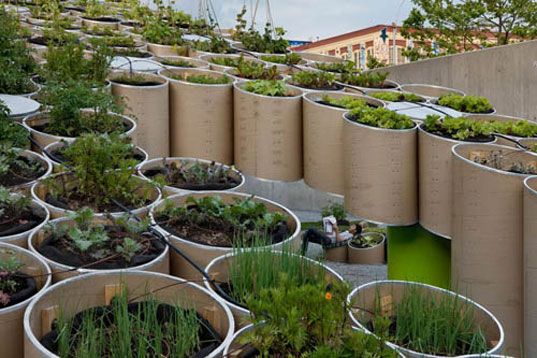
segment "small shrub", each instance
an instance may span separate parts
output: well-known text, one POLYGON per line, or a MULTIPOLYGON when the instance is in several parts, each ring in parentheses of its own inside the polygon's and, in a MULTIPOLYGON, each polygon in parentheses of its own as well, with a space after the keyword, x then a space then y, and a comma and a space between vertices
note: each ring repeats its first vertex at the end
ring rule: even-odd
POLYGON ((282 81, 255 80, 245 83, 243 89, 249 92, 261 95, 273 97, 284 97, 289 95, 287 88, 284 82, 282 81))

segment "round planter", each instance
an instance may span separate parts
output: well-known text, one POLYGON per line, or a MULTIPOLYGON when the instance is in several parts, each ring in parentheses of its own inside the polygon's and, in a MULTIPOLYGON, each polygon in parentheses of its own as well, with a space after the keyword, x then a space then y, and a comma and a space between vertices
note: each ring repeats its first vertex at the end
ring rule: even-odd
MULTIPOLYGON (((47 112, 43 112, 25 117, 22 122, 23 126, 29 131, 33 139, 39 146, 35 149, 40 151, 48 145, 58 141, 62 141, 70 143, 75 141, 76 137, 64 137, 51 134, 36 129, 34 127, 46 125, 49 121, 47 112)), ((137 129, 137 123, 129 117, 114 113, 109 113, 109 115, 120 117, 122 120, 126 129, 123 136, 130 137, 134 134, 137 129)), ((94 110, 85 109, 81 111, 84 112, 90 113, 94 110)))
POLYGON ((89 28, 97 27, 102 28, 109 28, 115 30, 119 28, 120 19, 110 18, 106 17, 111 21, 104 21, 91 19, 83 17, 81 18, 82 22, 82 25, 89 28))
POLYGON ((307 61, 316 62, 337 63, 342 63, 347 61, 343 59, 335 56, 325 55, 315 53, 301 52, 294 52, 297 53, 303 59, 307 61))
POLYGON ((166 68, 171 69, 209 69, 209 64, 205 61, 198 59, 189 57, 175 56, 165 56, 163 57, 157 57, 153 60, 161 64, 166 68), (165 60, 181 60, 188 63, 193 67, 181 67, 162 63, 165 60))
MULTIPOLYGON (((325 93, 338 92, 343 92, 344 88, 345 87, 335 82, 334 83, 334 87, 331 89, 313 89, 301 86, 301 85, 293 83, 292 81, 292 77, 289 77, 285 79, 285 81, 289 86, 297 89, 303 91, 304 94, 313 93, 317 93, 321 92, 325 93)), ((294 71, 292 67, 290 71, 294 71)), ((287 70, 289 71, 288 67, 287 70)))
POLYGON ((451 280, 456 284, 457 290, 489 307, 506 328, 506 354, 518 355, 523 337, 522 321, 523 313, 523 263, 523 179, 529 176, 495 169, 474 162, 472 158, 494 151, 501 151, 514 161, 530 163, 537 159, 534 155, 508 147, 489 144, 459 144, 452 148, 453 158, 453 192, 451 260, 451 280))
MULTIPOLYGON (((169 242, 179 249, 201 267, 205 267, 215 258, 233 251, 233 247, 220 247, 201 244, 187 240, 169 233, 159 226, 157 226, 162 232, 168 236, 169 242)), ((285 213, 288 217, 288 225, 290 232, 289 238, 276 244, 270 246, 274 249, 279 250, 285 245, 290 245, 294 247, 298 247, 300 243, 300 222, 296 216, 288 209, 270 200, 258 197, 253 197, 253 201, 264 203, 270 212, 277 211, 285 213)), ((172 275, 189 279, 201 280, 201 274, 196 270, 184 259, 172 250, 170 254, 170 271, 172 275)), ((186 195, 175 195, 167 198, 177 206, 184 205, 189 197, 200 198, 206 196, 218 195, 222 198, 224 202, 233 202, 234 198, 241 199, 252 198, 250 194, 207 191, 208 192, 197 193, 186 195)), ((151 210, 150 215, 152 222, 156 224, 155 217, 155 212, 166 204, 165 201, 161 201, 151 210)))
MULTIPOLYGON (((484 121, 490 121, 513 122, 528 122, 528 120, 522 118, 496 114, 465 114, 464 117, 475 120, 484 121)), ((495 144, 514 147, 517 147, 516 141, 522 141, 526 140, 529 141, 533 141, 537 140, 537 138, 525 138, 519 137, 512 135, 503 135, 507 138, 504 138, 497 136, 496 139, 495 144)))
POLYGON ((537 337, 537 240, 535 239, 537 236, 537 176, 528 177, 524 182, 523 233, 523 249, 524 255, 523 259, 524 269, 524 316, 524 352, 527 357, 537 356, 537 342, 534 337, 537 337))
MULTIPOLYGON (((441 113, 430 108, 430 104, 426 103, 428 100, 427 98, 420 96, 420 102, 394 101, 380 100, 386 104, 386 108, 395 111, 399 114, 407 115, 416 120, 423 121, 429 115, 441 115, 441 113)), ((369 96, 374 97, 374 94, 378 93, 389 92, 401 94, 410 92, 402 92, 398 90, 369 90, 364 92, 369 96)))
POLYGON ((35 215, 43 217, 43 221, 36 226, 24 232, 12 235, 6 236, 0 236, 0 243, 5 243, 15 245, 24 248, 28 248, 28 239, 31 234, 35 231, 39 230, 46 224, 47 224, 50 218, 50 214, 47 208, 42 204, 34 200, 33 199, 30 205, 32 211, 35 215))
MULTIPOLYGON (((140 271, 157 272, 165 274, 169 274, 169 248, 166 244, 164 251, 153 260, 144 264, 123 269, 101 269, 81 268, 77 269, 71 266, 57 262, 45 256, 38 251, 38 248, 45 238, 45 229, 39 229, 32 232, 28 239, 27 243, 30 250, 48 264, 52 272, 52 279, 54 283, 59 282, 72 277, 94 272, 105 272, 116 273, 128 271, 140 271)), ((48 223, 51 225, 64 225, 68 227, 74 227, 74 221, 66 217, 53 220, 48 223)), ((101 224, 105 225, 112 222, 108 219, 100 217, 95 217, 92 222, 94 224, 101 224)))
POLYGON ((417 125, 410 129, 399 130, 383 129, 366 125, 353 121, 345 115, 343 127, 343 161, 347 164, 344 173, 344 188, 345 206, 348 212, 372 222, 381 223, 394 226, 403 226, 415 224, 418 219, 417 152, 417 125))
MULTIPOLYGON (((418 142, 419 184, 419 220, 421 225, 431 232, 447 238, 451 238, 452 192, 452 158, 451 149, 454 145, 464 142, 433 134, 425 131, 420 124, 418 131, 418 142)), ((495 140, 491 138, 491 143, 495 140)))
MULTIPOLYGON (((374 311, 379 299, 384 308, 390 309, 404 297, 406 291, 410 288, 416 289, 426 294, 430 294, 437 299, 442 299, 442 297, 457 296, 462 304, 473 310, 476 318, 476 322, 479 322, 488 343, 494 346, 483 354, 490 354, 501 353, 504 342, 504 334, 503 327, 493 314, 484 307, 470 299, 450 291, 433 286, 425 284, 407 281, 384 280, 371 282, 354 289, 349 296, 347 301, 352 306, 356 304, 363 310, 351 309, 350 314, 353 324, 368 333, 371 333, 365 323, 371 316, 364 310, 374 311)), ((439 356, 415 351, 402 347, 390 342, 386 342, 389 346, 401 352, 405 357, 418 358, 424 358, 443 357, 439 356)))
POLYGON ((290 66, 286 64, 276 63, 268 61, 263 59, 264 56, 274 56, 285 57, 285 55, 277 54, 263 54, 259 56, 259 59, 265 63, 267 67, 271 67, 273 66, 277 67, 278 71, 283 73, 287 72, 291 69, 298 67, 305 69, 308 68, 305 66, 309 63, 308 62, 307 60, 303 59, 296 65, 290 66))
POLYGON ((219 357, 224 348, 231 340, 235 326, 231 312, 219 297, 199 286, 181 279, 158 273, 132 271, 119 273, 94 273, 73 278, 58 283, 38 296, 28 308, 24 316, 24 331, 25 357, 29 358, 48 357, 57 357, 40 344, 39 339, 50 331, 50 323, 59 313, 59 308, 68 318, 83 310, 107 304, 118 290, 126 287, 128 297, 140 301, 148 292, 152 292, 152 296, 162 302, 170 304, 179 304, 184 307, 193 308, 210 323, 223 339, 223 343, 206 357, 219 357))
POLYGON ((242 89, 245 82, 234 83, 234 142, 235 164, 240 170, 249 175, 265 179, 284 181, 296 181, 301 179, 303 170, 302 149, 302 92, 288 87, 293 96, 289 97, 272 97, 259 95, 248 92, 242 89))
MULTIPOLYGON (((202 159, 178 157, 171 157, 167 158, 157 158, 146 161, 138 166, 138 174, 143 178, 147 180, 152 180, 144 174, 147 170, 163 168, 163 163, 168 163, 187 164, 196 162, 210 164, 211 161, 202 159)), ((182 195, 196 193, 197 191, 187 189, 183 189, 171 186, 164 186, 162 189, 165 196, 180 194, 182 195)), ((244 176, 237 170, 233 169, 233 172, 239 182, 239 183, 236 187, 226 190, 221 191, 223 192, 235 192, 241 190, 245 182, 244 176)), ((225 165, 224 168, 229 170, 229 166, 225 165)))
POLYGON ((532 147, 537 146, 537 138, 524 138, 518 140, 519 144, 531 149, 532 147))
POLYGON ((189 48, 186 46, 173 46, 157 44, 148 42, 147 47, 149 52, 158 57, 169 56, 184 56, 188 57, 189 53, 189 48))
POLYGON ((138 128, 136 133, 133 137, 133 142, 146 150, 150 158, 161 157, 169 156, 169 81, 159 76, 146 73, 137 73, 137 75, 143 76, 149 80, 159 83, 158 85, 144 86, 138 86, 122 84, 114 81, 114 78, 119 75, 129 73, 128 72, 115 72, 111 75, 112 87, 112 92, 115 97, 123 99, 126 106, 126 114, 137 119, 138 128))
POLYGON ((328 248, 323 247, 324 257, 326 261, 347 263, 348 259, 348 249, 346 244, 342 243, 341 242, 341 246, 339 246, 328 248))
MULTIPOLYGON (((55 172, 59 172, 63 171, 62 163, 55 160, 58 158, 52 158, 51 155, 55 151, 66 146, 66 142, 60 142, 55 142, 48 145, 44 148, 43 154, 52 164, 55 172)), ((133 153, 144 159, 138 164, 139 166, 148 160, 148 154, 142 148, 137 146, 138 147, 134 147, 133 153)))
MULTIPOLYGON (((205 270, 209 275, 212 278, 217 282, 229 282, 230 268, 230 263, 235 258, 236 254, 234 253, 230 253, 218 257, 212 260, 207 266, 205 270)), ((237 328, 241 328, 249 324, 250 311, 224 299, 226 303, 230 308, 234 317, 237 328)), ((327 282, 336 282, 338 281, 343 282, 343 278, 333 270, 327 266, 303 256, 302 255, 303 259, 313 264, 318 263, 321 268, 323 269, 327 282)), ((217 294, 212 286, 207 279, 204 279, 205 287, 213 293, 217 294)), ((274 252, 275 257, 279 252, 274 252)))
MULTIPOLYGON (((211 59, 216 58, 230 58, 239 59, 242 55, 232 54, 207 54, 199 57, 202 60, 206 61, 209 65, 209 69, 214 71, 223 72, 227 70, 234 69, 234 67, 221 65, 216 64, 211 62, 211 59)), ((255 58, 247 56, 248 55, 243 55, 243 59, 246 61, 264 65, 267 66, 265 62, 255 58)))
POLYGON ((194 69, 171 69, 159 71, 160 75, 168 79, 170 84, 170 148, 171 156, 178 157, 189 157, 213 160, 227 164, 233 164, 233 83, 215 85, 192 83, 185 80, 178 80, 171 77, 175 76, 204 75, 219 78, 225 75, 213 71, 194 69))
POLYGON ((10 117, 14 120, 18 122, 22 122, 22 119, 27 116, 37 112, 40 108, 40 104, 34 100, 26 97, 21 96, 9 95, 0 94, 0 101, 4 103, 9 109, 10 117))
POLYGON ((345 168, 345 163, 343 159, 343 126, 342 115, 348 110, 319 103, 325 94, 337 99, 347 96, 365 100, 369 105, 384 107, 383 103, 372 98, 354 94, 327 92, 318 92, 316 93, 306 93, 303 98, 303 144, 304 166, 304 180, 309 186, 322 191, 340 195, 344 195, 344 186, 343 179, 345 168))
POLYGON ((36 179, 23 184, 12 186, 5 186, 9 189, 19 191, 26 193, 28 193, 30 189, 34 184, 43 179, 49 176, 52 172, 52 165, 46 158, 39 154, 29 150, 23 150, 20 154, 20 156, 33 159, 42 164, 45 169, 45 173, 36 179))
MULTIPOLYGON (((44 205, 49 211, 52 219, 66 217, 73 213, 73 211, 54 206, 46 201, 46 197, 48 193, 48 188, 43 182, 36 182, 31 189, 32 197, 38 202, 44 205)), ((131 214, 140 217, 146 216, 149 211, 161 198, 161 193, 159 189, 152 187, 150 199, 151 203, 145 206, 131 210, 131 214)), ((124 210, 119 212, 109 213, 94 213, 94 217, 104 217, 108 215, 115 217, 120 217, 125 215, 124 210)), ((55 176, 57 181, 60 175, 67 176, 69 185, 69 180, 73 175, 60 173, 55 176)), ((141 194, 148 188, 141 187, 139 190, 141 194)), ((133 177, 137 178, 142 181, 139 177, 133 177)), ((147 183, 147 181, 143 181, 143 183, 147 183)), ((75 185, 76 183, 70 184, 75 185)))
POLYGON ((424 84, 405 84, 400 86, 400 90, 416 94, 425 97, 429 99, 435 99, 441 97, 441 96, 450 94, 465 95, 465 93, 459 90, 440 86, 424 84))
POLYGON ((376 232, 363 232, 360 236, 373 236, 377 237, 382 238, 380 243, 375 246, 366 248, 361 248, 353 246, 349 240, 348 244, 348 263, 352 264, 373 265, 382 264, 385 262, 386 242, 386 238, 384 234, 376 232))
MULTIPOLYGON (((32 98, 36 96, 39 92, 41 89, 41 85, 37 84, 36 83, 32 81, 33 86, 33 90, 32 92, 24 93, 10 94, 13 96, 18 96, 28 98, 32 98)), ((46 51, 46 46, 45 49, 46 51)))
POLYGON ((364 87, 347 84, 343 82, 337 82, 339 83, 347 89, 347 88, 352 91, 352 90, 356 90, 360 92, 365 93, 372 90, 399 90, 400 86, 400 84, 394 81, 389 80, 385 80, 384 82, 384 86, 382 87, 364 87))
MULTIPOLYGON (((24 357, 23 352, 24 348, 23 341, 23 318, 26 308, 36 295, 20 303, 4 308, 0 309, 0 345, 2 348, 2 357, 19 358, 24 357)), ((5 243, 0 243, 0 261, 14 254, 25 266, 20 270, 26 274, 35 277, 38 290, 42 292, 50 285, 51 281, 50 270, 46 263, 38 257, 29 251, 16 246, 5 243)))

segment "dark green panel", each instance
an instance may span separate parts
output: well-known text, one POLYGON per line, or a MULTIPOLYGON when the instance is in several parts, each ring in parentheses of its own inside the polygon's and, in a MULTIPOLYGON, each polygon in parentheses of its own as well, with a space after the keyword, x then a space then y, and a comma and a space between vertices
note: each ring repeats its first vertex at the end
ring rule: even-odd
POLYGON ((445 239, 429 232, 419 225, 399 227, 391 227, 387 229, 388 241, 388 278, 396 280, 405 280, 421 282, 444 288, 449 288, 450 282, 450 260, 451 244, 450 240, 445 239))

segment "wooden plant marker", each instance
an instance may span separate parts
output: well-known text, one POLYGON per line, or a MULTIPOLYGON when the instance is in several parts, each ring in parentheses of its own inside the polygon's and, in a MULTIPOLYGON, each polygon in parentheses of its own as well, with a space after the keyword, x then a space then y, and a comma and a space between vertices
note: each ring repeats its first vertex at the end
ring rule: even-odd
POLYGON ((388 295, 380 298, 380 302, 381 314, 384 316, 391 316, 393 312, 393 299, 392 295, 388 295))
POLYGON ((120 295, 124 287, 122 284, 111 284, 109 285, 105 285, 104 290, 105 288, 104 297, 105 301, 105 305, 110 305, 112 299, 116 296, 120 295))
POLYGON ((203 316, 211 323, 214 328, 218 327, 220 331, 221 329, 222 331, 222 323, 221 316, 219 313, 218 309, 215 305, 211 305, 211 306, 203 308, 203 316))
POLYGON ((54 320, 58 317, 59 313, 59 307, 58 305, 54 305, 49 307, 42 310, 41 311, 41 331, 43 335, 51 331, 51 327, 54 320))

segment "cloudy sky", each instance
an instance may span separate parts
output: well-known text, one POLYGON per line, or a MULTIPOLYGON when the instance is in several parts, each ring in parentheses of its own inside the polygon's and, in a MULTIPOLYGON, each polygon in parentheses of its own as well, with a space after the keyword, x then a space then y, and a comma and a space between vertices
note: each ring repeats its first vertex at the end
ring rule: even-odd
MULTIPOLYGON (((390 24, 394 21, 401 22, 407 15, 411 8, 411 0, 281 0, 270 0, 275 25, 283 27, 288 31, 288 38, 298 40, 309 40, 318 37, 323 38, 378 24, 390 24)), ((212 0, 220 23, 222 27, 230 27, 234 26, 236 15, 246 1, 248 7, 251 0, 212 0)), ((177 5, 189 12, 196 11, 198 0, 176 0, 177 5)), ((260 6, 257 17, 259 22, 265 23, 265 0, 260 0, 260 6)), ((257 0, 252 0, 254 4, 257 0)))

